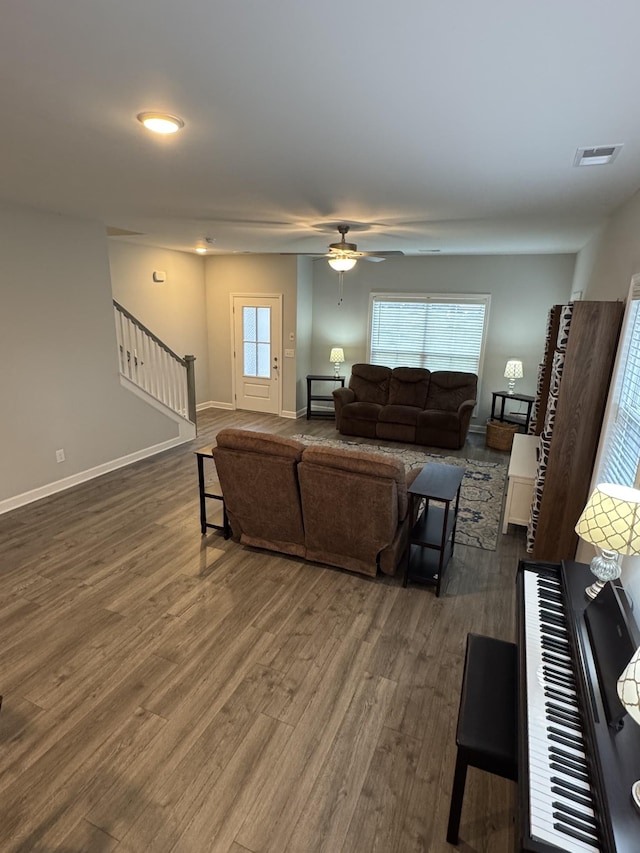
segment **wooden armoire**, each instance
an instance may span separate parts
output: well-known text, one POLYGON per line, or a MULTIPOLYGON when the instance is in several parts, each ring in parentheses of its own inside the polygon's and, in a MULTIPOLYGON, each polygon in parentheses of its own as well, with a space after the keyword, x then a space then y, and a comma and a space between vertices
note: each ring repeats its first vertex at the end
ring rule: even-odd
POLYGON ((538 387, 530 431, 541 436, 532 510, 527 539, 527 549, 536 560, 555 561, 574 558, 578 540, 574 528, 588 497, 624 310, 624 302, 579 301, 563 306, 553 306, 549 315, 546 346, 538 377, 538 387))

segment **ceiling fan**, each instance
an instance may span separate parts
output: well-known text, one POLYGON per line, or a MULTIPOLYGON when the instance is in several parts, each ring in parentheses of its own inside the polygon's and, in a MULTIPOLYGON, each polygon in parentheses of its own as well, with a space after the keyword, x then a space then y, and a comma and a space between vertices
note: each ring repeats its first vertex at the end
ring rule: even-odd
POLYGON ((399 256, 404 254, 400 251, 370 252, 358 251, 356 243, 346 242, 346 236, 350 229, 350 226, 346 224, 338 224, 336 227, 341 236, 340 242, 329 244, 329 251, 326 255, 329 265, 335 270, 339 272, 344 272, 352 269, 360 258, 374 262, 384 261, 387 256, 399 256))

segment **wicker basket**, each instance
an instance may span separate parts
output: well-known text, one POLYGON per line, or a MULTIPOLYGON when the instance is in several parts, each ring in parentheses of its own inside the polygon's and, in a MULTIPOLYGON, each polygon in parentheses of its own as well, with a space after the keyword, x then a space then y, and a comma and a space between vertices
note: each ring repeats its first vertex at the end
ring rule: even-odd
POLYGON ((519 430, 518 425, 492 420, 488 420, 486 427, 486 446, 493 449, 505 451, 510 451, 512 447, 514 434, 519 430))

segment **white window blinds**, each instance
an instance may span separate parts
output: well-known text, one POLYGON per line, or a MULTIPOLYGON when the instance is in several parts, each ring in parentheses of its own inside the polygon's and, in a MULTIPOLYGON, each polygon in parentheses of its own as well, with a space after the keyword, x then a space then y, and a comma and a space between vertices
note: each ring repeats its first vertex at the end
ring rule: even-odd
POLYGON ((490 299, 488 295, 461 296, 457 295, 438 295, 394 296, 386 294, 372 296, 370 336, 370 362, 391 367, 402 366, 424 367, 433 370, 454 370, 480 374, 490 299))
POLYGON ((635 280, 631 288, 630 299, 627 309, 621 345, 617 362, 612 395, 609 405, 609 415, 606 429, 603 454, 597 481, 615 483, 632 487, 638 487, 639 481, 638 471, 640 459, 640 281, 635 280))

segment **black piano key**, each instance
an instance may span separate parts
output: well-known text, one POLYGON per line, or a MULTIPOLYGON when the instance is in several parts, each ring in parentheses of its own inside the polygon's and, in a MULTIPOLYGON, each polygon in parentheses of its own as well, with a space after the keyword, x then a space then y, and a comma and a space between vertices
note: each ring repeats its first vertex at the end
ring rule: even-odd
POLYGON ((542 670, 546 677, 552 676, 557 680, 564 682, 570 689, 575 689, 575 680, 572 675, 564 671, 559 670, 551 665, 543 664, 542 670))
POLYGON ((554 666, 555 667, 567 672, 573 672, 571 665, 571 661, 568 659, 564 659, 556 653, 549 651, 545 651, 540 654, 543 662, 554 666))
POLYGON ((583 842, 583 843, 593 845, 591 846, 596 846, 597 840, 572 828, 572 827, 561 824, 554 823, 553 825, 556 830, 583 842))
POLYGON ((598 842, 598 834, 590 825, 563 813, 562 811, 552 813, 553 819, 560 821, 565 825, 570 826, 576 830, 585 833, 586 836, 589 837, 592 844, 598 842))
POLYGON ((546 716, 548 721, 556 723, 579 733, 583 732, 582 731, 581 727, 572 722, 567 720, 561 716, 557 715, 552 712, 548 712, 546 716))
POLYGON ((574 722, 579 724, 581 722, 579 715, 575 712, 562 706, 555 702, 545 701, 545 707, 557 714, 567 718, 574 722))
POLYGON ((590 783, 590 779, 588 775, 579 771, 563 766, 552 761, 549 765, 551 769, 561 772, 574 779, 577 779, 588 784, 590 783))
POLYGON ((541 621, 553 624, 563 628, 566 626, 566 620, 561 616, 553 612, 546 609, 546 607, 540 609, 539 614, 540 612, 541 621))
POLYGON ((566 689, 575 693, 574 687, 571 683, 567 683, 567 681, 559 677, 555 674, 547 672, 545 675, 545 682, 550 683, 562 688, 566 689))
POLYGON ((584 752, 582 743, 576 743, 576 741, 571 735, 564 735, 559 732, 548 734, 549 740, 562 745, 568 746, 581 752, 584 752))
POLYGON ((562 642, 556 638, 546 637, 542 637, 541 642, 542 648, 563 653, 568 655, 570 651, 569 649, 569 645, 566 641, 562 642))
MULTIPOLYGON (((565 608, 560 604, 556 602, 550 601, 545 601, 544 604, 545 609, 554 611, 560 614, 565 614, 565 608)), ((565 624, 566 622, 566 615, 565 617, 565 624)))
POLYGON ((575 707, 578 707, 578 703, 574 697, 563 693, 551 687, 545 687, 544 694, 547 698, 556 700, 560 702, 569 704, 575 707))
POLYGON ((587 796, 585 792, 578 794, 564 786, 558 785, 551 785, 551 792, 560 795, 564 798, 576 803, 593 809, 594 807, 593 801, 587 796))
POLYGON ((555 760, 563 764, 574 767, 572 769, 581 770, 585 773, 588 769, 586 761, 577 756, 568 753, 560 748, 552 746, 549 751, 553 758, 555 760))
POLYGON ((545 624, 542 630, 544 635, 559 638, 566 641, 567 635, 568 637, 566 630, 550 624, 545 624))
POLYGON ((556 808, 564 813, 581 821, 591 826, 597 830, 598 828, 598 823, 595 817, 573 808, 561 801, 552 801, 552 807, 556 808))

